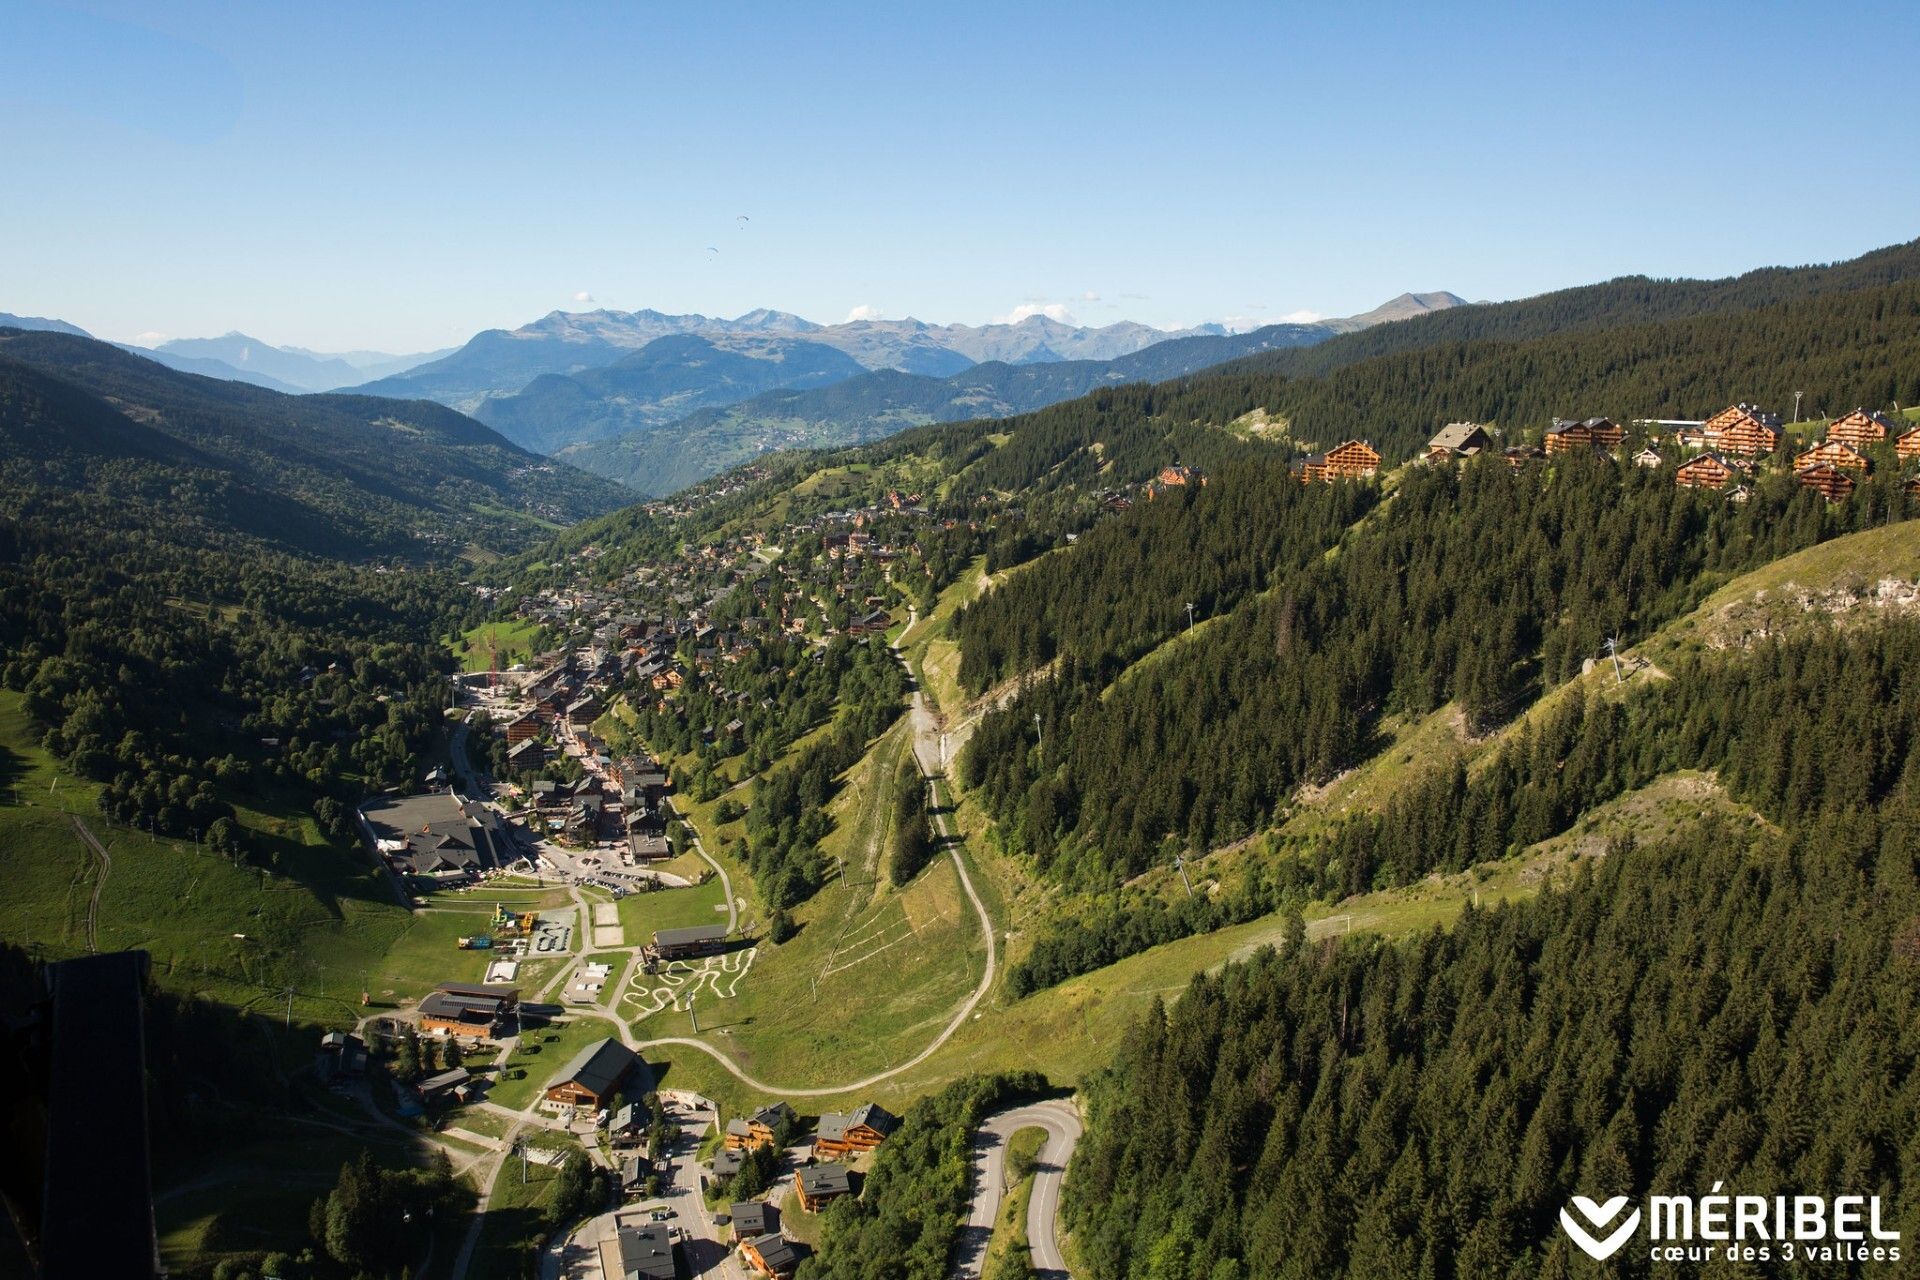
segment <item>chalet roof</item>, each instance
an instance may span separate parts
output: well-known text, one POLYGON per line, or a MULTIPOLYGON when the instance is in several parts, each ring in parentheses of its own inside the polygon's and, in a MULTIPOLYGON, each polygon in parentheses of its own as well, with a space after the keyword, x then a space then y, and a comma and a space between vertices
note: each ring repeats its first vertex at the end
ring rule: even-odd
POLYGON ((731 1204, 729 1217, 736 1234, 742 1239, 764 1235, 773 1230, 774 1215, 771 1206, 763 1201, 750 1201, 731 1204))
POLYGON ((600 1098, 610 1096, 621 1080, 641 1061, 636 1053, 618 1040, 605 1038, 582 1049, 564 1071, 549 1084, 548 1089, 571 1083, 600 1098))
POLYGON ((763 1107, 756 1111, 751 1118, 754 1122, 762 1124, 769 1128, 777 1128, 783 1121, 790 1122, 796 1117, 792 1107, 783 1100, 763 1107))
POLYGON ((796 1182, 809 1198, 817 1198, 823 1195, 851 1194, 850 1172, 846 1166, 835 1163, 827 1163, 799 1169, 796 1174, 796 1182))
POLYGON ((431 1094, 445 1091, 467 1083, 471 1078, 469 1071, 463 1067, 451 1069, 420 1081, 416 1088, 423 1094, 431 1094))
POLYGON ((642 1127, 647 1119, 645 1108, 637 1102, 629 1102, 618 1109, 613 1116, 611 1128, 616 1131, 629 1131, 642 1127))
POLYGON ((1445 425, 1429 442, 1428 449, 1440 448, 1463 452, 1476 451, 1489 441, 1484 427, 1474 422, 1456 422, 1445 425))
POLYGON ((711 1168, 715 1177, 728 1177, 738 1172, 743 1162, 743 1155, 738 1149, 722 1148, 712 1157, 711 1168))
POLYGON ((749 1242, 769 1271, 778 1274, 789 1274, 798 1266, 798 1256, 791 1244, 781 1236, 770 1234, 753 1239, 749 1242))

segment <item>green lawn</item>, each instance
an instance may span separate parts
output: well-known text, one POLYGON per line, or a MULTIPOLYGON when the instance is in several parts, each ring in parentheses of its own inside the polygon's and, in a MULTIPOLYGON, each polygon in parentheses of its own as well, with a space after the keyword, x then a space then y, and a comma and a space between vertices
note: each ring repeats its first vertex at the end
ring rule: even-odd
MULTIPOLYGON (((537 1273, 526 1265, 546 1233, 544 1214, 550 1203, 559 1167, 511 1158, 504 1160, 493 1186, 482 1232, 467 1273, 468 1280, 517 1280, 537 1273)), ((530 1136, 534 1148, 561 1151, 580 1150, 577 1144, 557 1133, 545 1132, 530 1136)))
POLYGON ((487 1096, 487 1100, 504 1107, 516 1110, 523 1108, 587 1045, 604 1038, 617 1036, 617 1028, 603 1018, 583 1013, 570 1013, 548 1025, 524 1031, 487 1096))
MULTIPOLYGON (((1033 1174, 1029 1172, 1018 1178, 1012 1189, 1002 1201, 986 1257, 983 1262, 983 1274, 992 1275, 999 1258, 1011 1251, 1026 1251, 1029 1247, 1027 1228, 1028 1207, 1033 1187, 1033 1174)), ((1012 1177, 1017 1166, 1029 1168, 1045 1140, 1046 1132, 1039 1127, 1027 1127, 1016 1131, 1008 1140, 1005 1169, 1006 1176, 1012 1177)))
POLYGON ((709 924, 726 925, 725 896, 720 879, 716 875, 707 884, 679 889, 669 889, 626 895, 619 903, 620 918, 628 945, 641 945, 650 941, 652 933, 658 930, 709 924))
POLYGON ((546 638, 539 623, 528 620, 491 621, 471 629, 458 638, 452 647, 465 672, 489 671, 496 650, 500 669, 504 670, 517 663, 529 663, 541 651, 546 638))

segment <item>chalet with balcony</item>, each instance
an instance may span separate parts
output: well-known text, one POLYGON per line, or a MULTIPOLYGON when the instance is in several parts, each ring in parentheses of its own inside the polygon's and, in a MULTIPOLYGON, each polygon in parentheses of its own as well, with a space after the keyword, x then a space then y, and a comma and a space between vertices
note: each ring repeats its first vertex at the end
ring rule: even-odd
POLYGON ((1681 487, 1718 489, 1724 487, 1735 473, 1735 469, 1716 452, 1706 452, 1698 455, 1680 466, 1676 472, 1676 484, 1681 487))
POLYGON ((835 1157, 873 1150, 898 1127, 898 1119, 876 1104, 868 1103, 848 1114, 826 1113, 820 1116, 813 1150, 818 1157, 835 1157))
POLYGON ((779 1128, 784 1125, 789 1127, 797 1120, 792 1108, 783 1101, 762 1108, 746 1118, 736 1118, 728 1123, 725 1136, 726 1148, 738 1150, 750 1150, 774 1144, 779 1128))
POLYGON ((828 1163, 805 1167, 796 1172, 794 1182, 796 1194, 803 1208, 810 1213, 816 1212, 833 1201, 852 1192, 850 1172, 845 1165, 828 1163))
POLYGON ((1858 408, 1828 424, 1826 435, 1829 441, 1839 441, 1863 450, 1868 446, 1899 436, 1904 425, 1884 413, 1858 408))
POLYGON ((1376 474, 1381 463, 1381 455, 1369 442, 1358 440, 1350 440, 1324 453, 1311 455, 1293 464, 1293 474, 1303 483, 1328 482, 1371 477, 1376 474))
POLYGON ((1865 454, 1851 444, 1841 440, 1830 438, 1796 456, 1793 466, 1796 472, 1818 465, 1824 465, 1843 470, 1851 470, 1865 473, 1870 470, 1870 463, 1865 454))
POLYGON ((1548 455, 1583 450, 1609 451, 1619 447, 1625 438, 1625 430, 1610 419, 1603 417, 1594 417, 1582 420, 1569 420, 1556 418, 1546 432, 1544 438, 1545 451, 1548 455))
POLYGON ((1826 463, 1820 463, 1795 471, 1795 479, 1800 486, 1819 492, 1829 504, 1841 502, 1850 497, 1857 483, 1848 471, 1826 463))
POLYGON ((600 1110, 608 1107, 623 1084, 633 1079, 635 1092, 644 1093, 650 1089, 651 1073, 643 1059, 634 1051, 619 1041, 609 1037, 585 1046, 548 1086, 542 1096, 542 1107, 551 1110, 574 1108, 600 1110))
POLYGON ((1782 440, 1781 423, 1777 414, 1767 413, 1745 404, 1739 404, 1722 411, 1706 421, 1701 427, 1701 436, 1706 447, 1722 454, 1750 457, 1771 453, 1779 448, 1782 440))
POLYGON ((482 1040, 497 1037, 518 1016, 519 988, 497 984, 443 983, 421 1000, 418 1008, 419 1030, 424 1034, 482 1040))

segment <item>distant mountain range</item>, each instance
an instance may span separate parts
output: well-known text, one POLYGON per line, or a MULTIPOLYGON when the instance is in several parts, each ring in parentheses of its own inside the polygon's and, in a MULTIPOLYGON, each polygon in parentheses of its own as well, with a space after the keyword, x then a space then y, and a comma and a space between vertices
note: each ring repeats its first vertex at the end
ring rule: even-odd
MULTIPOLYGON (((246 383, 290 394, 333 390, 400 373, 448 354, 451 349, 407 355, 367 351, 328 354, 293 347, 278 347, 236 331, 217 338, 174 339, 152 348, 123 343, 113 344, 179 371, 246 383)), ((89 331, 61 320, 0 312, 0 328, 55 332, 91 338, 89 331)))
MULTIPOLYGON (((870 440, 925 423, 1011 416, 1080 396, 1100 386, 1165 380, 1256 353, 1315 344, 1332 337, 1335 329, 1323 324, 1269 326, 1246 334, 1210 334, 1167 340, 1114 359, 1031 363, 983 362, 944 379, 884 369, 810 389, 793 382, 731 404, 716 405, 662 425, 645 425, 603 438, 588 437, 557 449, 559 458, 653 496, 668 493, 773 449, 830 447, 870 440)), ((529 434, 537 421, 548 446, 567 431, 591 425, 599 432, 616 422, 639 420, 630 403, 570 398, 560 388, 579 384, 591 375, 540 380, 518 396, 484 402, 476 415, 516 441, 538 449, 529 434)))
POLYGON ((487 330, 450 355, 360 388, 370 394, 434 399, 469 412, 489 398, 516 394, 542 374, 570 374, 607 366, 663 337, 695 335, 714 341, 748 336, 803 341, 840 351, 867 370, 889 369, 940 378, 989 360, 1020 364, 1075 360, 1108 360, 1175 337, 1227 334, 1219 324, 1169 332, 1129 321, 1096 328, 1074 326, 1039 315, 1015 323, 978 326, 929 324, 918 320, 859 320, 825 326, 786 312, 760 309, 732 319, 642 311, 554 312, 517 330, 487 330))

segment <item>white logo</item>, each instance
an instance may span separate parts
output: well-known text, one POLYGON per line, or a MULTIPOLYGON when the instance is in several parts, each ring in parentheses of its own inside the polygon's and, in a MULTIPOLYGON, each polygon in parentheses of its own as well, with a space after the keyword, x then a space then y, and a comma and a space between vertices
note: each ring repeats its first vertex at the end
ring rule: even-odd
MULTIPOLYGON (((1615 1229, 1603 1239, 1597 1239, 1564 1207, 1559 1214, 1560 1223, 1570 1239, 1590 1257, 1602 1261, 1608 1259, 1622 1247, 1640 1225, 1641 1211, 1637 1208, 1615 1229)), ((1571 1200, 1594 1228, 1605 1230, 1629 1201, 1627 1196, 1616 1196, 1599 1205, 1585 1196, 1576 1195, 1571 1200)))

